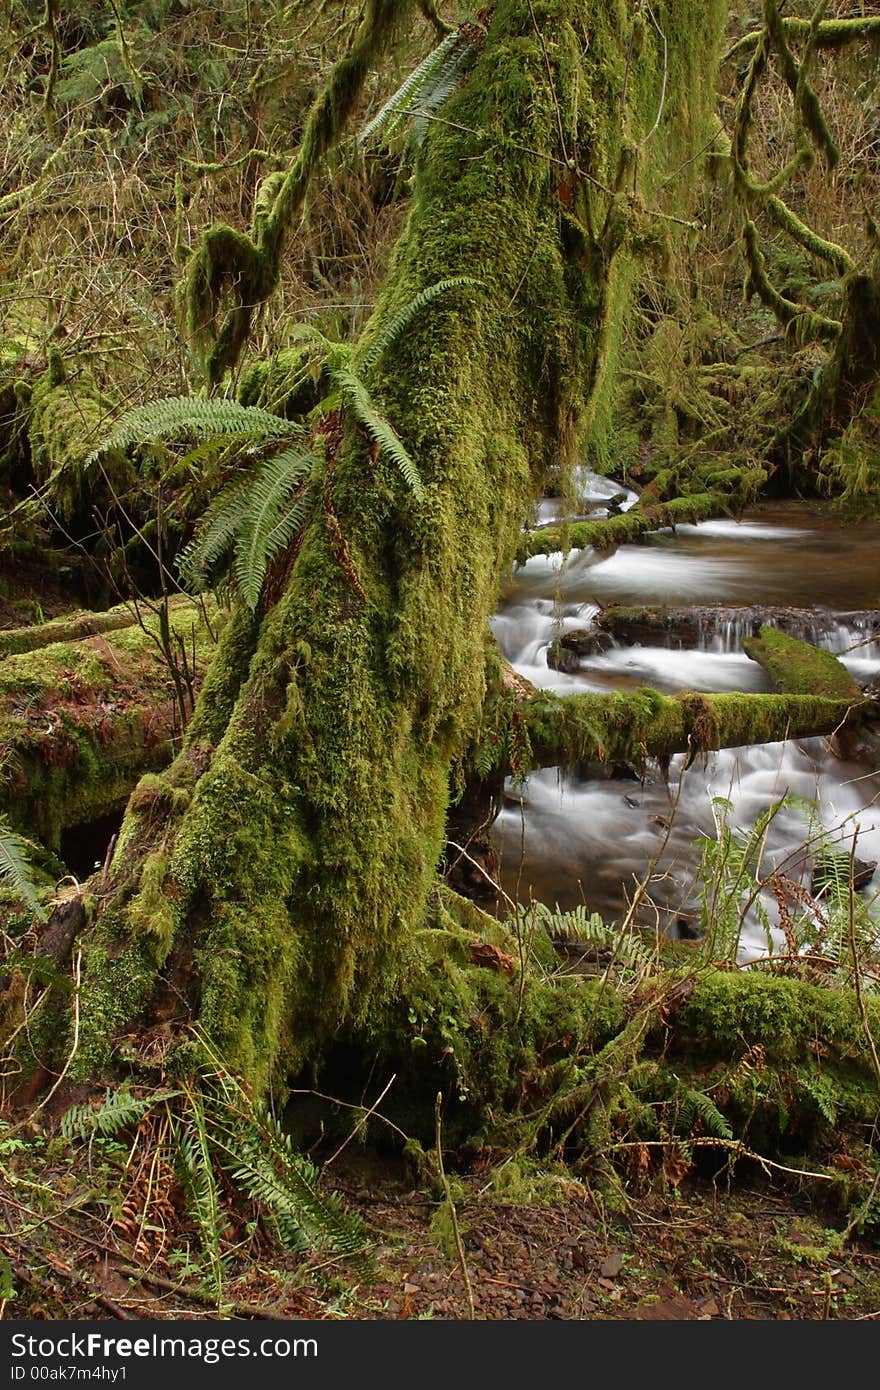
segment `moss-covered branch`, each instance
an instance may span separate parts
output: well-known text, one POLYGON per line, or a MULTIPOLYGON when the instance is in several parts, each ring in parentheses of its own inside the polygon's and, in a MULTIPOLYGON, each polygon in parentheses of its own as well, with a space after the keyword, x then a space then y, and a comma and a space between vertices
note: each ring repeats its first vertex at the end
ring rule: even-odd
POLYGON ((666 758, 679 752, 694 755, 706 751, 830 733, 857 720, 869 706, 858 689, 853 699, 829 697, 821 694, 707 694, 688 692, 672 697, 644 688, 631 692, 560 697, 549 692, 537 692, 524 699, 521 691, 503 696, 488 709, 483 740, 507 764, 504 770, 520 775, 538 767, 575 765, 579 763, 625 761, 640 763, 647 758, 666 758))
MULTIPOLYGON (((624 644, 695 647, 706 635, 715 636, 734 625, 743 636, 757 637, 762 624, 769 624, 802 640, 814 639, 816 633, 829 634, 840 620, 849 623, 868 634, 880 630, 880 610, 851 611, 844 614, 833 614, 806 608, 757 605, 728 605, 709 604, 681 606, 632 606, 610 605, 595 617, 596 632, 609 634, 624 644)), ((578 637, 587 638, 591 634, 574 632, 561 636, 560 645, 578 651, 578 637)))
MULTIPOLYGON (((821 21, 815 31, 815 47, 820 50, 834 50, 855 42, 880 40, 880 15, 864 15, 821 21)), ((728 50, 724 57, 725 62, 753 52, 762 40, 763 29, 757 28, 743 36, 728 50)), ((809 38, 812 20, 795 16, 783 16, 781 21, 783 30, 787 38, 809 38)))
POLYGON ((756 293, 764 304, 771 310, 779 322, 799 340, 836 338, 841 332, 841 322, 811 310, 808 306, 790 299, 778 291, 772 283, 766 269, 766 259, 761 251, 758 230, 754 221, 749 219, 744 226, 743 241, 749 272, 747 294, 756 293))
MULTIPOLYGON (((516 554, 516 562, 523 563, 534 555, 589 548, 599 549, 637 541, 651 532, 680 523, 692 523, 731 513, 742 506, 744 499, 729 492, 713 491, 672 498, 665 502, 645 502, 621 514, 594 521, 581 521, 551 526, 525 534, 521 539, 516 554)), ((756 492, 764 475, 756 470, 751 479, 751 485, 756 492)))
POLYGON ((326 83, 308 111, 299 152, 289 171, 272 174, 262 183, 255 204, 251 235, 217 223, 207 230, 189 260, 181 294, 182 317, 189 337, 203 358, 209 381, 215 384, 237 361, 248 335, 254 310, 273 292, 279 276, 283 249, 312 179, 324 155, 337 143, 359 98, 371 70, 411 14, 415 0, 368 0, 361 27, 351 51, 333 67, 326 83), (229 303, 224 321, 218 322, 226 299, 229 303))

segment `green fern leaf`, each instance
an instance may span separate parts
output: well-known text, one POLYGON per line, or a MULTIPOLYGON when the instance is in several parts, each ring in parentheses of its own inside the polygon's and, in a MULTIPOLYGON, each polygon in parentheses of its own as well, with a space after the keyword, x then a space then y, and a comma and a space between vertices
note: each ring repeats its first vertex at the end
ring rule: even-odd
POLYGON ((417 66, 405 81, 361 131, 357 137, 357 143, 362 146, 380 135, 386 143, 400 125, 419 103, 419 96, 430 80, 436 82, 438 74, 442 74, 447 65, 458 67, 458 50, 463 46, 471 47, 459 32, 455 31, 444 38, 417 66))
POLYGON ((376 411, 365 386, 350 368, 340 368, 334 374, 340 385, 343 396, 357 418, 371 436, 396 464, 404 480, 418 501, 424 500, 424 488, 416 464, 407 451, 388 420, 376 411))
POLYGON ((290 530, 290 515, 285 519, 284 510, 292 492, 300 488, 311 472, 314 459, 310 452, 285 451, 264 464, 248 487, 247 508, 236 538, 234 557, 234 575, 237 591, 252 612, 257 608, 267 568, 273 556, 266 545, 271 535, 277 544, 290 530))
POLYGON ((106 1090, 104 1100, 97 1109, 87 1105, 70 1107, 61 1118, 61 1134, 68 1140, 87 1139, 94 1135, 111 1138, 122 1130, 137 1124, 151 1110, 161 1103, 181 1093, 171 1090, 156 1091, 145 1097, 135 1097, 125 1085, 114 1091, 106 1090))
POLYGON ((27 859, 27 842, 13 831, 5 817, 0 816, 0 879, 18 896, 23 899, 27 907, 41 920, 45 920, 46 914, 37 897, 33 882, 32 871, 27 859))
POLYGON ((315 465, 315 455, 301 448, 285 450, 231 482, 212 503, 201 522, 193 539, 178 558, 178 568, 184 582, 197 589, 204 587, 211 570, 232 550, 233 554, 233 576, 238 594, 253 611, 257 606, 268 566, 274 556, 306 524, 314 507, 314 491, 306 485, 315 465))
POLYGON ((472 277, 461 276, 444 279, 425 288, 412 298, 397 314, 379 337, 370 347, 361 361, 359 370, 363 372, 373 365, 381 355, 399 336, 417 314, 438 296, 458 287, 470 286, 479 287, 483 282, 472 277))
POLYGON ((589 944, 608 955, 618 967, 629 970, 647 969, 652 963, 652 954, 636 936, 622 932, 612 923, 606 923, 598 914, 589 912, 582 903, 567 911, 552 910, 544 903, 534 902, 527 906, 518 906, 516 917, 519 931, 527 931, 533 914, 537 921, 552 938, 589 944))
POLYGON ((718 1138, 728 1140, 733 1139, 733 1131, 728 1121, 709 1096, 702 1092, 683 1086, 687 1102, 689 1123, 692 1128, 696 1122, 700 1124, 707 1133, 718 1138))
POLYGON ((284 1243, 295 1250, 324 1245, 364 1269, 367 1265, 370 1242, 363 1220, 345 1210, 336 1194, 319 1191, 317 1169, 307 1160, 293 1151, 291 1141, 265 1107, 254 1105, 226 1071, 216 1075, 222 1092, 211 1104, 209 1118, 211 1136, 222 1163, 238 1186, 273 1217, 284 1243))
POLYGON ((116 427, 86 459, 87 466, 108 450, 122 450, 132 445, 171 439, 270 440, 304 436, 303 426, 255 406, 243 406, 232 400, 219 399, 205 400, 195 397, 161 399, 136 408, 126 413, 117 423, 116 427))
POLYGON ((224 1273, 220 1247, 221 1228, 220 1203, 202 1099, 198 1093, 187 1089, 188 1109, 186 1115, 177 1120, 178 1153, 183 1184, 211 1271, 218 1306, 222 1298, 223 1279, 224 1273))
POLYGON ((475 45, 463 42, 453 52, 448 60, 439 67, 433 69, 421 85, 417 97, 408 102, 408 112, 411 116, 410 144, 417 149, 421 147, 430 124, 430 118, 457 89, 475 60, 478 51, 475 45))
POLYGON ((346 1212, 336 1194, 324 1194, 317 1187, 317 1170, 306 1160, 292 1153, 288 1139, 265 1113, 257 1112, 260 1123, 260 1131, 246 1133, 239 1147, 239 1163, 233 1176, 252 1195, 274 1213, 286 1238, 299 1242, 304 1236, 310 1244, 328 1246, 339 1255, 363 1263, 370 1244, 361 1218, 346 1212))

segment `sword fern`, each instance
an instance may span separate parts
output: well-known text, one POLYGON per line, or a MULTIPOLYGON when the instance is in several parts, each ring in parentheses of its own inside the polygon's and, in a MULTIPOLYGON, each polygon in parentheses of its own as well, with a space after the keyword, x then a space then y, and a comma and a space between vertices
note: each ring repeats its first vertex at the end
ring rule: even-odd
MULTIPOLYGON (((128 411, 86 461, 91 463, 107 450, 124 450, 136 444, 192 441, 194 446, 177 460, 191 469, 225 450, 224 464, 238 462, 237 471, 210 504, 177 561, 183 582, 199 590, 226 570, 239 597, 254 612, 258 606, 270 563, 314 517, 320 492, 321 456, 311 445, 306 425, 255 405, 244 406, 233 400, 178 397, 155 401, 128 411)), ((440 295, 481 282, 465 276, 444 279, 423 289, 402 307, 367 349, 358 364, 349 345, 329 339, 313 325, 301 324, 293 328, 290 341, 308 343, 316 368, 320 359, 332 384, 332 391, 307 418, 314 421, 343 406, 394 464, 417 503, 424 499, 424 487, 416 464, 388 418, 376 407, 363 376, 400 336, 415 317, 440 295)))
POLYGON ((31 867, 27 857, 27 842, 13 831, 5 817, 0 816, 0 881, 18 897, 22 899, 30 910, 41 920, 45 918, 45 912, 36 895, 31 867))
POLYGON ((479 43, 475 42, 471 32, 477 26, 463 26, 445 37, 419 64, 358 135, 357 142, 362 146, 374 140, 386 145, 407 121, 413 120, 411 139, 415 145, 421 144, 428 122, 426 117, 436 110, 457 88, 479 52, 479 43))

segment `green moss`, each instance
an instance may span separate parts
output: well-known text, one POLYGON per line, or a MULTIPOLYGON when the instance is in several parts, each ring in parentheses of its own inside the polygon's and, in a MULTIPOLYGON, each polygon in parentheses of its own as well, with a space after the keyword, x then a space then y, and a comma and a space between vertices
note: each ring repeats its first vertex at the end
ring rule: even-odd
POLYGON ((272 358, 253 363, 243 374, 237 395, 241 404, 269 409, 290 419, 306 416, 330 390, 330 378, 307 347, 285 348, 272 358))
POLYGON ((811 695, 841 701, 860 702, 863 698, 862 693, 845 667, 833 654, 791 637, 767 623, 761 627, 758 638, 746 638, 742 649, 768 673, 783 693, 811 695))
POLYGON ((164 964, 172 944, 176 922, 173 903, 164 891, 169 870, 169 857, 163 850, 155 850, 144 861, 138 893, 129 910, 129 918, 133 930, 153 939, 153 954, 158 966, 164 964))
POLYGON ((108 506, 114 493, 118 496, 126 492, 134 480, 134 466, 123 451, 108 451, 102 457, 103 476, 100 471, 87 472, 84 461, 101 441, 112 407, 87 370, 71 377, 56 351, 51 357, 49 369, 34 387, 30 403, 29 437, 32 466, 38 483, 45 487, 48 498, 64 520, 69 520, 81 507, 94 505, 98 498, 106 498, 108 506))
MULTIPOLYGON (((6 775, 0 790, 0 804, 18 829, 34 833, 55 849, 62 830, 122 808, 141 771, 166 765, 172 756, 173 686, 155 639, 154 621, 148 618, 146 631, 136 624, 112 633, 112 638, 98 635, 73 642, 53 642, 23 653, 6 655, 0 664, 0 741, 6 752, 6 775)), ((214 647, 212 633, 222 621, 218 615, 209 631, 196 608, 179 605, 171 609, 171 628, 189 647, 194 644, 198 676, 214 647)))
POLYGON ((623 761, 639 764, 649 757, 666 757, 678 752, 696 753, 722 747, 734 747, 831 732, 852 715, 852 696, 795 693, 790 695, 684 693, 672 698, 646 687, 628 692, 561 697, 542 691, 528 697, 496 687, 487 701, 484 726, 472 758, 484 773, 494 767, 523 776, 535 767, 568 767, 587 762, 623 761))
MULTIPOLYGON (((771 1061, 781 1063, 802 1059, 814 1053, 813 1043, 820 1038, 822 1054, 837 1061, 858 1060, 863 1067, 869 1065, 856 998, 852 991, 824 989, 792 979, 774 977, 758 972, 716 972, 707 975, 676 1019, 678 1045, 695 1053, 737 1057, 752 1045, 761 1045, 771 1061)), ((867 1005, 869 1023, 873 1033, 880 1027, 880 1001, 871 999, 867 1005)))

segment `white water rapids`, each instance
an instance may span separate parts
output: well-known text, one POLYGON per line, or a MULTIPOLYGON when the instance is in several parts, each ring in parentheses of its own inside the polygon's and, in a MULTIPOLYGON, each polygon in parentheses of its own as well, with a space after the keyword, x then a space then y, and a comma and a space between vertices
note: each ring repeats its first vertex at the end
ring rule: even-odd
MULTIPOLYGON (((821 610, 822 621, 804 637, 839 654, 859 684, 880 676, 880 642, 865 642, 865 631, 836 615, 880 607, 880 527, 870 522, 852 527, 796 504, 754 511, 744 522, 718 520, 658 533, 641 545, 623 545, 613 552, 573 551, 566 564, 560 555, 534 558, 515 572, 492 626, 502 651, 513 666, 537 686, 565 694, 651 686, 661 691, 766 691, 772 688, 762 669, 742 652, 743 605, 794 606, 821 610), (565 632, 588 627, 599 605, 726 605, 733 610, 690 650, 616 645, 602 653, 582 657, 574 674, 559 672, 547 666, 547 646, 565 632)), ((849 849, 856 831, 858 858, 880 862, 880 774, 874 766, 834 758, 823 738, 720 751, 698 760, 682 777, 683 757, 673 759, 667 783, 655 768, 643 780, 586 780, 551 768, 531 775, 523 788, 508 785, 504 806, 491 832, 505 891, 524 901, 531 896, 567 909, 582 902, 609 918, 619 916, 664 839, 673 804, 677 801, 671 832, 649 893, 658 913, 644 918, 675 934, 675 918, 694 912, 699 896, 700 836, 715 835, 711 799, 722 795, 732 801, 731 828, 750 828, 762 811, 787 793, 815 801, 823 824, 849 849)), ((796 869, 807 827, 803 816, 785 810, 771 822, 762 867, 796 869)), ((587 473, 583 478, 585 512, 621 490, 617 485, 587 473)), ((746 956, 767 948, 755 922, 742 936, 746 956)), ((559 502, 540 503, 538 524, 545 524, 559 515, 559 502)), ((870 889, 880 886, 879 871, 870 889)))

